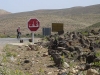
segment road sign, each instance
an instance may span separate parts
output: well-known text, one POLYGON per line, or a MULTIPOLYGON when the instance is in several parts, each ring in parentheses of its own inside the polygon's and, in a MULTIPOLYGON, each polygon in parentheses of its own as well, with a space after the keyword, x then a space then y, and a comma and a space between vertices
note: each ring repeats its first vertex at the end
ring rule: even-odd
POLYGON ((40 22, 36 19, 30 19, 28 22, 28 27, 31 32, 32 30, 32 41, 34 45, 34 31, 37 31, 40 26, 40 22))
POLYGON ((51 34, 51 28, 47 27, 48 28, 44 27, 42 30, 44 36, 52 35, 51 34))
POLYGON ((36 19, 30 19, 28 22, 28 27, 30 31, 37 31, 40 26, 40 22, 36 19))
POLYGON ((52 23, 52 32, 64 31, 63 30, 63 23, 52 23))

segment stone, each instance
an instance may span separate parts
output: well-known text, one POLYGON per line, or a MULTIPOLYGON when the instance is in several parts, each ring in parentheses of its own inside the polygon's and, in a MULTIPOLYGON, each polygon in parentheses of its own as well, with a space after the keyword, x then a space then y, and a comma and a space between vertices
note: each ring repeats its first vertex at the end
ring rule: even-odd
POLYGON ((63 70, 59 70, 58 74, 56 75, 67 75, 67 70, 65 69, 63 70))
POLYGON ((48 53, 44 53, 43 56, 44 57, 48 56, 48 53))
POLYGON ((64 66, 63 64, 64 68, 69 68, 71 66, 66 62, 64 62, 64 66))
POLYGON ((23 43, 23 39, 20 39, 20 43, 23 43))
POLYGON ((88 68, 87 73, 86 75, 100 75, 99 72, 94 69, 89 69, 88 68))
POLYGON ((72 68, 70 71, 71 73, 76 74, 78 73, 78 69, 72 68))
POLYGON ((51 75, 52 75, 52 72, 49 72, 46 74, 51 75))

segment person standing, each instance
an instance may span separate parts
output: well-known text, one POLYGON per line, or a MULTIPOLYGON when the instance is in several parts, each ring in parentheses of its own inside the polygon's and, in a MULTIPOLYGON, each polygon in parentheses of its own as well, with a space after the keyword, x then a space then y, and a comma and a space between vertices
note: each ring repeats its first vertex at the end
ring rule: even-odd
POLYGON ((17 29, 17 39, 19 39, 21 35, 20 28, 19 26, 17 29))

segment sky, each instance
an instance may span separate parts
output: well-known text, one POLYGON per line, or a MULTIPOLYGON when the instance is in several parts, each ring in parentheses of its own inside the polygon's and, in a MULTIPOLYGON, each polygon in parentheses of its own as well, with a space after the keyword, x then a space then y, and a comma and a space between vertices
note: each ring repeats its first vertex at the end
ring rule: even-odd
POLYGON ((69 8, 79 6, 88 6, 93 5, 100 4, 100 0, 0 0, 0 9, 2 9, 12 13, 16 13, 23 12, 31 11, 43 9, 58 9, 69 8))

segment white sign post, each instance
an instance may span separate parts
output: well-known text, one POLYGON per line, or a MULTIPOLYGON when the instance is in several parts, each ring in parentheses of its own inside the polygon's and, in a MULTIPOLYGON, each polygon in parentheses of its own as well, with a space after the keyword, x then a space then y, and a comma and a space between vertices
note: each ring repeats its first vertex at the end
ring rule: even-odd
POLYGON ((34 45, 34 32, 32 32, 32 42, 34 45))

